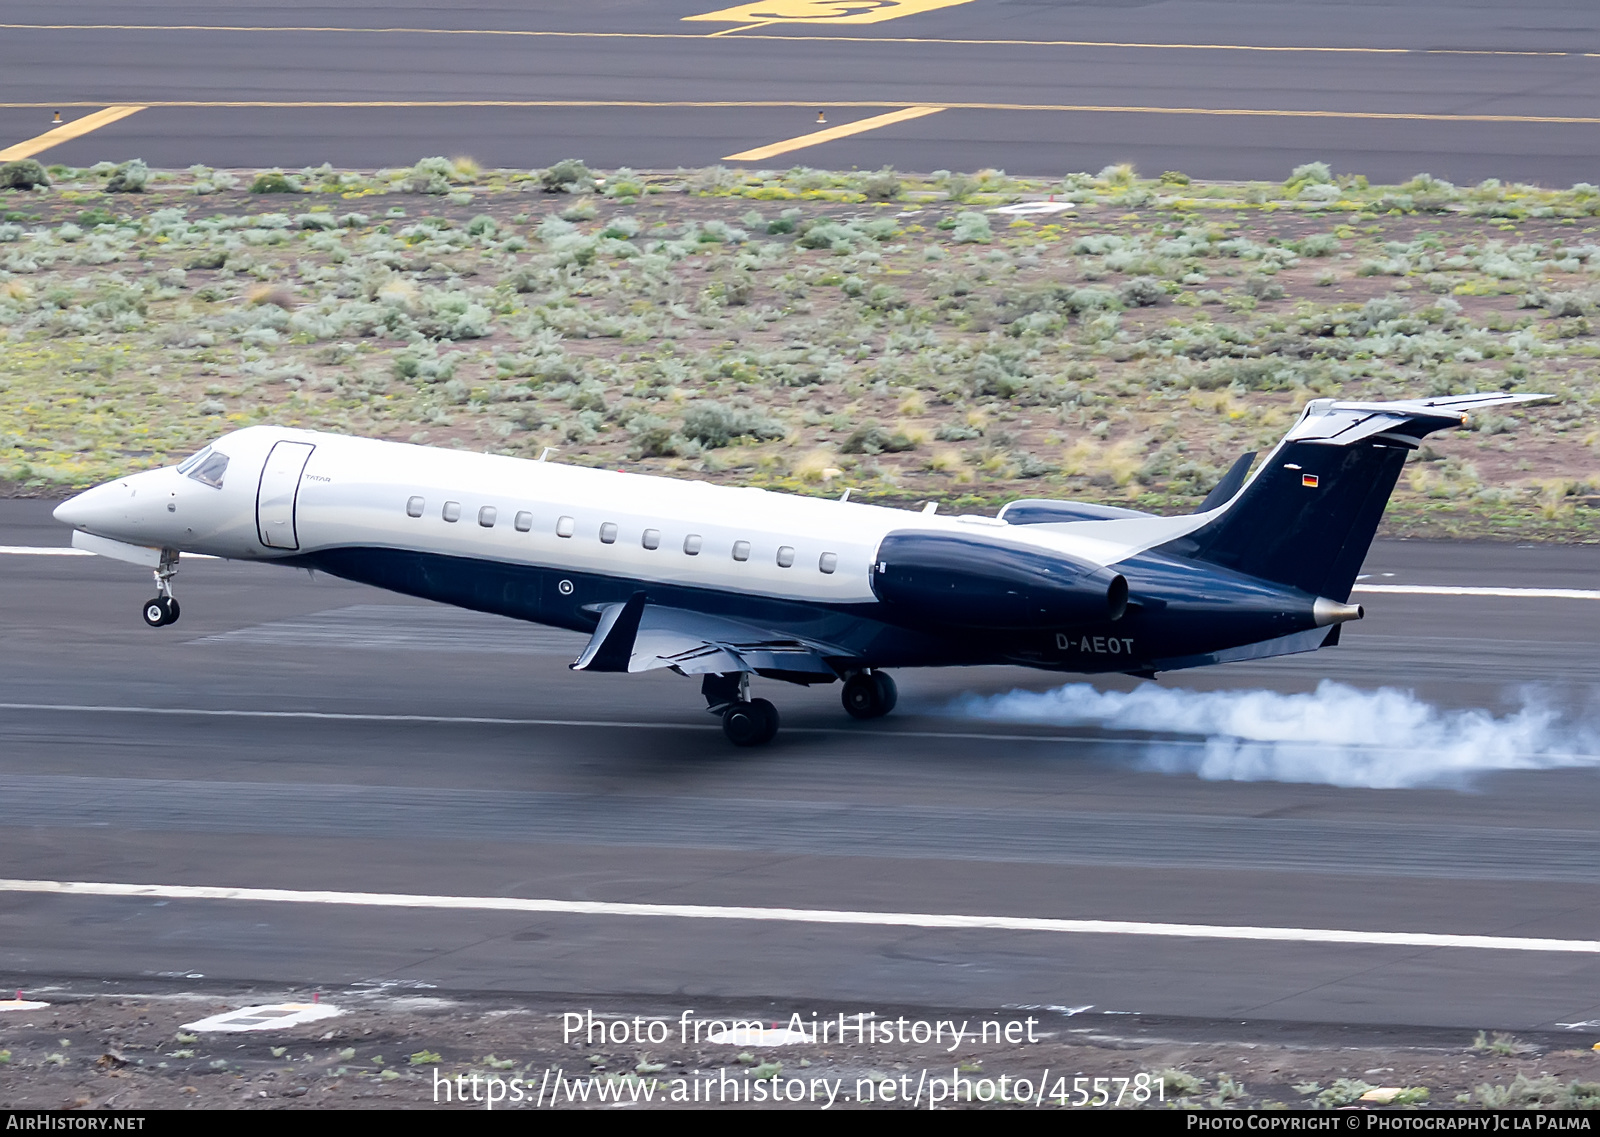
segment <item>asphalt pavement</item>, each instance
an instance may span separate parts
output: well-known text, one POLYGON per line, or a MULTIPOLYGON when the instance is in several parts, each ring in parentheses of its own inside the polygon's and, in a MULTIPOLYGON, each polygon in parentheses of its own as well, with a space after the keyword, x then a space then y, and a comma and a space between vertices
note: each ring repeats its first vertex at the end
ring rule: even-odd
MULTIPOLYGON (((1075 679, 1003 668, 898 672, 902 708, 887 720, 856 724, 839 709, 836 689, 759 684, 785 715, 779 740, 758 752, 729 747, 688 679, 571 674, 574 637, 266 565, 185 562, 177 581, 183 619, 157 631, 139 621, 147 574, 107 559, 0 554, 0 866, 14 879, 1070 919, 1600 940, 1600 774, 1587 759, 1396 789, 1198 777, 1184 757, 1215 742, 1205 732, 973 716, 959 699, 1072 684, 1075 679)), ((923 927, 851 926, 640 915, 415 910, 343 904, 44 895, 0 890, 0 978, 4 985, 415 985, 460 992, 865 1001, 876 1005, 1081 1007, 1203 1019, 1548 1030, 1600 1018, 1600 956, 1590 953, 923 927)), ((1505 717, 1534 697, 1579 719, 1600 690, 1600 601, 1374 593, 1339 647, 1306 656, 1162 677, 1163 690, 1305 693, 1329 678, 1361 691, 1402 687, 1416 706, 1505 717)), ((1600 577, 1600 549, 1380 541, 1364 570, 1372 583, 1590 589, 1600 577)), ((0 546, 64 546, 46 502, 0 501, 0 546)), ((1114 677, 1097 688, 1133 691, 1141 681, 1114 677)))
MULTIPOLYGON (((599 166, 659 169, 713 165, 731 154, 816 131, 819 110, 836 126, 909 105, 947 107, 940 113, 786 153, 768 165, 917 170, 998 168, 1049 177, 1128 160, 1150 175, 1171 168, 1206 178, 1283 179, 1295 164, 1316 160, 1387 183, 1424 171, 1463 184, 1489 177, 1557 185, 1600 180, 1594 145, 1600 126, 1600 11, 1578 0, 1534 0, 1514 6, 1470 0, 1397 5, 1249 0, 1102 4, 1027 0, 977 0, 869 24, 827 19, 849 6, 814 4, 810 20, 686 21, 715 8, 701 0, 621 0, 603 5, 541 2, 512 6, 369 3, 320 6, 269 0, 254 5, 73 2, 8 4, 0 34, 0 147, 43 133, 58 109, 69 120, 109 104, 150 108, 44 153, 44 161, 83 165, 138 156, 154 166, 298 167, 329 162, 344 168, 407 165, 428 154, 471 155, 484 165, 530 169, 575 156, 599 166)), ((767 6, 805 16, 803 0, 767 6)))

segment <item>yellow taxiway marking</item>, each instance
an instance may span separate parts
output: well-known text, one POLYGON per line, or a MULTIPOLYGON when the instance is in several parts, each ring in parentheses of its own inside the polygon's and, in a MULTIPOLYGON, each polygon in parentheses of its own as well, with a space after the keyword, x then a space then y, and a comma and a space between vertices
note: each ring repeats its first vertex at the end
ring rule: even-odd
MULTIPOLYGON (((1392 55, 1468 55, 1600 58, 1600 52, 1503 49, 1474 49, 1202 43, 1171 43, 1128 41, 1100 41, 822 35, 759 33, 734 37, 740 39, 802 42, 982 46, 1055 47, 1078 48, 1286 53, 1314 53, 1392 55)), ((401 27, 217 25, 31 24, 0 23, 0 30, 246 32, 255 33, 306 33, 446 36, 525 37, 531 38, 700 40, 723 37, 734 28, 712 33, 644 32, 611 32, 401 27)))
MULTIPOLYGON (((1582 116, 1270 109, 965 102, 939 100, 937 107, 879 100, 660 100, 461 100, 145 100, 139 107, 121 108, 129 112, 145 108, 329 109, 484 108, 537 109, 548 108, 717 109, 859 109, 892 108, 928 113, 938 110, 977 110, 1285 118, 1312 118, 1403 121, 1600 125, 1600 117, 1582 116)), ((42 109, 99 105, 81 102, 0 102, 0 109, 42 109)))
POLYGON ((834 24, 865 24, 876 23, 967 3, 972 0, 759 0, 712 12, 682 18, 686 21, 710 21, 740 23, 751 21, 834 24))
MULTIPOLYGON (((36 137, 0 150, 0 161, 9 161, 31 157, 65 142, 82 136, 111 123, 127 117, 146 108, 142 105, 115 105, 64 124, 36 137)), ((75 106, 79 104, 61 104, 75 106)))
POLYGON ((725 156, 724 161, 760 161, 782 154, 841 138, 878 129, 897 123, 937 113, 946 108, 936 106, 915 106, 814 132, 768 145, 725 156))

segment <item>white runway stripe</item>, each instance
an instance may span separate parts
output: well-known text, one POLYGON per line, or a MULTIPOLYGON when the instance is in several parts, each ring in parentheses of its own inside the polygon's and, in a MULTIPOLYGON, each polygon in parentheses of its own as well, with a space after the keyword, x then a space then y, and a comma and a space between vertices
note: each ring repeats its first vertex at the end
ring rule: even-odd
POLYGON ((1473 596, 1530 599, 1573 599, 1600 600, 1600 590, 1553 588, 1529 588, 1417 585, 1368 585, 1358 584, 1351 591, 1356 592, 1451 596, 1473 596))
MULTIPOLYGON (((722 729, 715 719, 702 724, 655 721, 578 720, 367 713, 147 707, 103 705, 0 703, 0 711, 23 711, 300 720, 459 725, 522 726, 690 731, 713 731, 722 729)), ((1207 747, 1211 739, 1142 735, 1135 737, 907 730, 844 727, 785 726, 786 733, 838 735, 884 739, 913 738, 936 740, 1000 741, 1114 746, 1207 747)), ((1337 750, 1369 752, 1433 753, 1410 745, 1388 746, 1337 743, 1337 750)), ((1600 759, 1597 755, 1576 753, 1565 756, 1577 760, 1600 759)))
POLYGON ((548 914, 726 920, 964 930, 994 930, 1326 944, 1600 954, 1600 941, 1432 933, 1158 923, 1154 922, 699 905, 626 903, 494 897, 479 897, 36 880, 0 879, 0 892, 174 900, 210 900, 548 914))
MULTIPOLYGON (((94 556, 99 555, 89 550, 69 547, 47 546, 43 547, 29 546, 0 546, 0 555, 45 556, 94 556)), ((213 560, 222 559, 212 555, 193 553, 183 553, 183 560, 213 560)))
MULTIPOLYGON (((78 713, 94 713, 396 723, 414 723, 456 725, 535 726, 696 731, 721 730, 719 721, 708 717, 704 724, 652 721, 528 719, 479 716, 443 716, 364 713, 144 707, 128 706, 19 703, 0 703, 0 710, 78 713)), ((1060 735, 922 731, 874 731, 870 728, 798 727, 785 727, 791 733, 865 735, 936 739, 1126 744, 1148 745, 1149 738, 1127 739, 1060 735)), ((1204 740, 1162 740, 1165 745, 1204 746, 1204 740)))

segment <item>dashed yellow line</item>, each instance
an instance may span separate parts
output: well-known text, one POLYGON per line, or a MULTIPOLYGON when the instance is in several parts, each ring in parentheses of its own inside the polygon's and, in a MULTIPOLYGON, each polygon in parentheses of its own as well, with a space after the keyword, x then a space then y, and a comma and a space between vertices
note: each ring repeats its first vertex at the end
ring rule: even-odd
POLYGON ((805 42, 980 46, 1055 47, 1110 49, 1395 55, 1479 55, 1502 56, 1600 58, 1600 52, 1583 52, 1507 49, 1469 49, 1296 45, 1263 45, 1212 43, 1171 43, 1128 41, 1101 41, 826 35, 759 33, 729 37, 728 32, 745 31, 749 28, 726 29, 714 33, 561 31, 501 29, 464 29, 407 27, 291 26, 236 25, 28 24, 0 23, 0 30, 299 33, 605 39, 697 40, 716 38, 805 42))
POLYGON ((803 149, 833 140, 882 128, 887 126, 937 113, 945 108, 937 106, 916 106, 832 127, 775 143, 725 156, 724 161, 760 161, 796 150, 803 149))
POLYGON ((114 105, 64 124, 34 138, 0 150, 0 161, 10 161, 31 157, 65 142, 82 136, 111 123, 127 117, 145 108, 144 105, 114 105))
MULTIPOLYGON (((144 100, 138 108, 343 109, 508 108, 765 109, 912 109, 930 104, 865 100, 660 100, 461 100, 144 100)), ((1600 125, 1600 117, 1578 116, 1272 109, 973 102, 938 100, 937 109, 1285 118, 1315 118, 1402 121, 1600 125)), ((0 109, 39 109, 100 105, 86 102, 0 102, 0 109)))

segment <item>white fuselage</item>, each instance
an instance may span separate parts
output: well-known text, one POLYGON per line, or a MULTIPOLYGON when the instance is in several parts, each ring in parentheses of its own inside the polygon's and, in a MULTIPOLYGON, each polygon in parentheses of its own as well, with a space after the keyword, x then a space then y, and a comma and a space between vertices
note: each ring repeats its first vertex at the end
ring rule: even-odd
POLYGON ((1207 515, 1014 526, 984 517, 954 517, 675 479, 273 427, 252 427, 224 436, 208 449, 229 459, 218 487, 171 467, 126 477, 82 493, 58 509, 57 516, 79 530, 128 544, 237 559, 272 560, 339 548, 398 549, 824 604, 872 603, 870 572, 880 541, 893 531, 951 532, 981 541, 1032 547, 1104 566, 1196 528, 1207 515))

